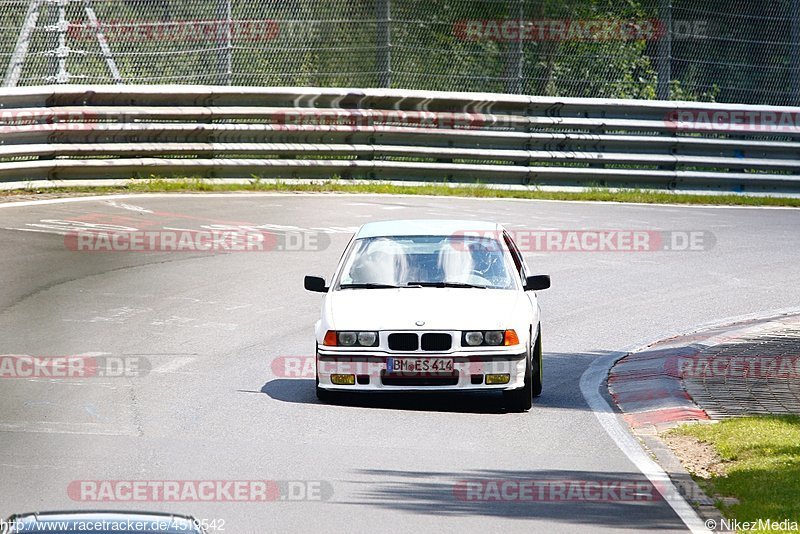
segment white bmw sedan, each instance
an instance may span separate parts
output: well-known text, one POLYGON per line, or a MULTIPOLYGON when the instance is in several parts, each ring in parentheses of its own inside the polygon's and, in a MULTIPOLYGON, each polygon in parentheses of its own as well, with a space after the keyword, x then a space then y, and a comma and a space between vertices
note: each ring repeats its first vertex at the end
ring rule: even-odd
POLYGON ((320 277, 306 276, 305 289, 325 294, 320 320, 316 324, 317 396, 324 401, 338 392, 375 391, 502 391, 510 410, 527 411, 542 390, 542 357, 540 311, 534 291, 549 288, 551 279, 546 275, 533 276, 508 232, 500 224, 470 221, 432 220, 400 220, 365 224, 358 230, 346 248, 330 284, 320 277))

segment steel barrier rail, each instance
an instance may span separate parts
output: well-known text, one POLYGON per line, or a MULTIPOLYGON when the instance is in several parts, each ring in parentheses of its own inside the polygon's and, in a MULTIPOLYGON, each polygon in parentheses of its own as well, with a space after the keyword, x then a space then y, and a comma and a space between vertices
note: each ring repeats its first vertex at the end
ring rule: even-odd
POLYGON ((218 177, 324 177, 468 181, 532 184, 589 185, 780 192, 800 189, 800 108, 685 102, 560 98, 495 94, 346 89, 171 86, 51 86, 0 89, 0 181, 35 179, 106 178, 184 175, 218 177))
POLYGON ((354 143, 368 143, 375 138, 387 143, 412 145, 422 140, 430 147, 447 147, 477 145, 488 148, 524 149, 529 146, 550 150, 556 150, 577 145, 594 147, 598 149, 614 148, 618 151, 650 153, 682 153, 687 150, 696 155, 715 156, 727 150, 747 150, 750 157, 764 157, 770 154, 783 154, 800 151, 800 142, 725 139, 705 137, 673 136, 611 135, 584 133, 532 133, 508 131, 436 130, 417 128, 394 129, 379 127, 304 126, 290 129, 268 124, 204 124, 148 123, 122 124, 96 123, 90 131, 84 129, 78 130, 72 123, 57 123, 15 128, 3 138, 3 147, 19 144, 127 142, 135 135, 137 142, 163 142, 181 139, 187 142, 237 142, 245 139, 251 142, 280 142, 290 138, 295 142, 311 143, 342 142, 346 139, 354 143))

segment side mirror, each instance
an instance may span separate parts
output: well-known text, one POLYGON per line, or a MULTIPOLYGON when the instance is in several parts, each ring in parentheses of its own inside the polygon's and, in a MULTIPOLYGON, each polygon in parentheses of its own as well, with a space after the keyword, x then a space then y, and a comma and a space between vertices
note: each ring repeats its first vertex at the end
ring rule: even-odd
POLYGON ((550 288, 551 284, 550 275, 538 275, 534 276, 527 277, 524 290, 528 291, 535 290, 542 290, 550 288))
POLYGON ((307 290, 312 292, 327 293, 329 289, 326 285, 324 278, 315 276, 305 276, 304 281, 304 288, 307 290))

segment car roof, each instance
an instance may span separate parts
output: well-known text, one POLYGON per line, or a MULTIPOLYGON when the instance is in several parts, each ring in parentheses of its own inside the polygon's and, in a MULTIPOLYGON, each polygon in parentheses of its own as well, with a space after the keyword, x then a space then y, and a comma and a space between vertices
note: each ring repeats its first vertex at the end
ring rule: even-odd
POLYGON ((395 220, 366 223, 358 230, 355 236, 358 239, 363 238, 397 236, 413 236, 417 235, 444 236, 467 233, 482 232, 502 232, 502 226, 497 223, 484 221, 466 220, 422 219, 410 219, 408 220, 395 220))

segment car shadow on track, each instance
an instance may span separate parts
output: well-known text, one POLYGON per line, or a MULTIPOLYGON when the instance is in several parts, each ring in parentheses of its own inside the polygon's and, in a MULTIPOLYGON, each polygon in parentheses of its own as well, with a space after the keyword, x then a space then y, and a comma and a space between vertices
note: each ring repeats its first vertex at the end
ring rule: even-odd
POLYGON ((315 381, 308 379, 275 379, 267 383, 261 388, 261 392, 276 400, 285 402, 311 404, 327 404, 365 408, 417 411, 472 413, 507 413, 501 393, 438 392, 434 393, 420 392, 398 394, 381 392, 360 394, 356 393, 337 395, 332 401, 324 403, 318 400, 315 393, 315 381))
POLYGON ((381 469, 362 469, 356 471, 361 482, 344 504, 382 508, 410 513, 452 517, 480 516, 507 519, 530 519, 583 526, 592 525, 624 529, 685 531, 683 524, 663 498, 659 490, 639 472, 590 472, 554 469, 521 471, 489 469, 449 472, 404 471, 381 469), (526 492, 510 493, 524 486, 531 488, 526 492))

